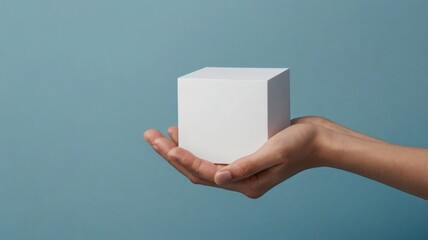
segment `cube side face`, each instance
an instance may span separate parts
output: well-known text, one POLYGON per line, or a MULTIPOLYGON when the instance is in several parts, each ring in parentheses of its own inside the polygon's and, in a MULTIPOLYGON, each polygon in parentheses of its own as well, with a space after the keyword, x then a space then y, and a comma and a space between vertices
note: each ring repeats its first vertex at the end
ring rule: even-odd
POLYGON ((178 81, 178 111, 179 143, 180 147, 188 150, 200 158, 216 163, 222 163, 227 164, 244 156, 252 153, 258 149, 267 139, 268 133, 268 125, 267 82, 259 81, 245 81, 190 79, 180 78, 178 81))
POLYGON ((270 79, 268 83, 268 138, 269 138, 290 125, 290 84, 289 69, 283 72, 274 78, 270 79))

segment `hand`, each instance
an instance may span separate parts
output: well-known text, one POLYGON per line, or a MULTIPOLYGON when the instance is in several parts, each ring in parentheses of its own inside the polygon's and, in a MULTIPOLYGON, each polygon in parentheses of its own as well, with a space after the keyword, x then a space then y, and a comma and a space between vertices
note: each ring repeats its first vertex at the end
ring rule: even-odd
POLYGON ((144 139, 166 160, 194 183, 240 192, 251 198, 258 198, 274 186, 305 169, 321 166, 333 167, 361 175, 423 198, 428 200, 428 149, 407 147, 391 144, 344 127, 327 119, 319 117, 303 117, 292 120, 292 125, 278 133, 270 139, 254 153, 237 160, 229 165, 220 165, 201 159, 184 149, 178 147, 178 127, 170 127, 168 131, 170 139, 162 135, 159 131, 152 129, 145 132, 144 139))
POLYGON ((303 170, 320 165, 317 156, 318 137, 324 125, 344 131, 332 122, 322 118, 316 117, 307 117, 293 120, 292 125, 277 134, 268 140, 261 148, 251 155, 241 158, 229 165, 220 165, 201 159, 184 149, 178 147, 178 131, 177 127, 172 127, 168 129, 170 139, 163 136, 159 131, 152 129, 145 132, 144 137, 147 142, 151 144, 154 149, 173 166, 184 175, 193 183, 217 187, 240 192, 251 198, 257 198, 261 196, 270 189, 281 182, 303 170))

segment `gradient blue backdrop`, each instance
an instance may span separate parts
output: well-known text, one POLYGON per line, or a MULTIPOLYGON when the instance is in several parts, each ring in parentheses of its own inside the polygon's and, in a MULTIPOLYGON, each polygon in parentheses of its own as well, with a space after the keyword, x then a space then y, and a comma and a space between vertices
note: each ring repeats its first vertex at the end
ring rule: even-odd
POLYGON ((177 122, 176 77, 205 66, 291 67, 292 116, 321 115, 360 131, 399 144, 428 147, 428 1, 345 0, 311 1, 156 1, 48 0, 32 1, 0 0, 0 239, 300 239, 426 239, 428 235, 428 205, 426 201, 353 174, 330 169, 315 169, 300 174, 282 184, 257 200, 250 200, 236 193, 191 184, 158 156, 141 139, 141 133, 151 127, 164 129, 177 122))

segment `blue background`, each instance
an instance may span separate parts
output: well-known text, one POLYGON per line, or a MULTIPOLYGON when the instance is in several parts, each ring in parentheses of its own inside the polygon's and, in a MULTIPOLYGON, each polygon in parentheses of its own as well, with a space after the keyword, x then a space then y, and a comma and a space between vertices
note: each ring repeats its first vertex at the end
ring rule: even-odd
POLYGON ((237 193, 192 184, 153 152, 141 139, 141 133, 150 128, 165 129, 177 122, 176 77, 205 66, 291 67, 292 116, 322 115, 359 131, 396 143, 428 148, 428 1, 345 0, 311 1, 154 1, 48 0, 32 1, 0 0, 0 239, 294 239, 424 239, 428 237, 428 205, 426 201, 356 175, 336 170, 323 168, 306 171, 283 183, 258 200, 251 200, 237 193))

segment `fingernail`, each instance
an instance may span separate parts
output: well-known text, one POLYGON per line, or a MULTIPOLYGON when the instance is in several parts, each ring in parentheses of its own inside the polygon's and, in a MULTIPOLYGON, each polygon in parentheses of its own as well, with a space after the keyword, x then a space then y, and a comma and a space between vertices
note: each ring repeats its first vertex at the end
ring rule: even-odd
POLYGON ((172 161, 177 162, 178 160, 174 155, 168 154, 168 157, 170 161, 172 161))
POLYGON ((229 182, 232 178, 230 171, 224 171, 216 173, 215 177, 214 181, 215 179, 216 184, 220 185, 229 182))

